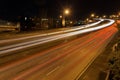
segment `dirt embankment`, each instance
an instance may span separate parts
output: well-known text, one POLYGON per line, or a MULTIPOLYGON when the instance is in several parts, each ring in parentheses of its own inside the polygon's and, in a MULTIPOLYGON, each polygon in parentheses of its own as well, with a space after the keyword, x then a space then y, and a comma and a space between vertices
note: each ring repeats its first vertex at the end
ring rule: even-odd
POLYGON ((111 53, 108 64, 109 64, 110 75, 109 76, 109 80, 120 80, 120 23, 118 23, 118 30, 119 30, 117 35, 115 39, 113 40, 113 44, 112 48, 111 53))

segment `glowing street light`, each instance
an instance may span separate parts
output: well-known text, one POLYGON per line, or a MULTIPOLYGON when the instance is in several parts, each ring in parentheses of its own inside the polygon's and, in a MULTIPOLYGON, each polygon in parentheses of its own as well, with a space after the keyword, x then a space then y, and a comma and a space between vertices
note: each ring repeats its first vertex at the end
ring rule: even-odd
POLYGON ((95 17, 95 14, 93 13, 92 12, 91 17, 95 17))
POLYGON ((68 15, 70 12, 67 8, 64 13, 68 15))
POLYGON ((65 24, 65 16, 69 14, 70 14, 70 10, 69 9, 65 9, 62 16, 62 25, 64 28, 65 24))

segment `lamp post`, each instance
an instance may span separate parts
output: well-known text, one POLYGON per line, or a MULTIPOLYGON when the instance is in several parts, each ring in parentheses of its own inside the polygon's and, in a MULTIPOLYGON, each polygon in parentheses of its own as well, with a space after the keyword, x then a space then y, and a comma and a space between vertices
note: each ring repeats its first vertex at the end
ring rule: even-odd
POLYGON ((94 18, 95 16, 94 12, 93 14, 92 12, 91 17, 94 18))
POLYGON ((65 16, 69 14, 71 12, 67 9, 65 9, 63 13, 62 20, 62 26, 65 27, 65 16))

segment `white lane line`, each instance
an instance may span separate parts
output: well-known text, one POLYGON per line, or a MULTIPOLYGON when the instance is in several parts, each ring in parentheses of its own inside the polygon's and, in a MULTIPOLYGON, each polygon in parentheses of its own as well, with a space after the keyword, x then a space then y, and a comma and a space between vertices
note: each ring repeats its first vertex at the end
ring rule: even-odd
POLYGON ((48 76, 54 72, 61 67, 59 66, 53 69, 53 70, 46 74, 48 76))

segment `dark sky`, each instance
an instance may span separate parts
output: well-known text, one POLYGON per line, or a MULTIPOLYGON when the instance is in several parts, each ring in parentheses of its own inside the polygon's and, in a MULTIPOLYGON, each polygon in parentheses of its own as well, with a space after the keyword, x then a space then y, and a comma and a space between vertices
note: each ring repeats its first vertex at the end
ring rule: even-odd
POLYGON ((23 15, 32 16, 37 15, 42 11, 40 10, 44 8, 47 9, 48 15, 49 16, 57 16, 61 13, 64 8, 69 7, 71 10, 71 16, 77 17, 77 18, 79 17, 88 16, 89 14, 94 12, 95 13, 99 15, 108 14, 112 14, 117 12, 120 11, 120 0, 0 0, 0 17, 13 16, 19 16, 23 15))

